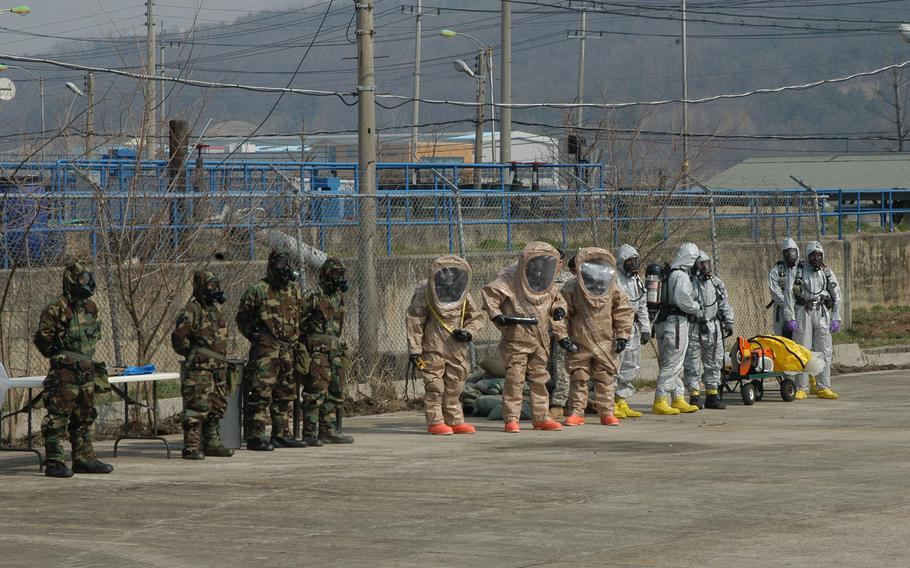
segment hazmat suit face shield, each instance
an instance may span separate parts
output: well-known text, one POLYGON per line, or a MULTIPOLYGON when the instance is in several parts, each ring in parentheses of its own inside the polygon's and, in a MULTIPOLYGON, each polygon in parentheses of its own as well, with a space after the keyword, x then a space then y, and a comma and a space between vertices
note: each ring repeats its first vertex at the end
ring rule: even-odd
POLYGON ((795 267, 798 262, 799 258, 799 253, 797 249, 793 248, 789 248, 782 251, 782 258, 786 265, 791 268, 795 267))
POLYGON ((530 290, 535 293, 542 293, 547 291, 554 283, 558 260, 555 256, 545 255, 532 257, 525 265, 524 277, 530 290))
POLYGON ((809 265, 815 270, 820 270, 824 265, 824 252, 815 250, 809 253, 808 257, 809 265))
POLYGON ((697 269, 699 278, 705 280, 711 277, 712 273, 712 261, 709 259, 700 258, 697 264, 697 269))
POLYGON ((451 266, 440 268, 433 276, 433 283, 435 295, 437 299, 442 305, 453 304, 460 304, 463 300, 468 287, 469 275, 467 271, 462 268, 451 266))
POLYGON ((628 258, 623 262, 623 269, 627 276, 631 276, 630 277, 639 273, 640 259, 637 255, 632 257, 628 258))
POLYGON ((602 296, 606 294, 612 283, 615 274, 615 270, 611 263, 605 259, 592 259, 583 262, 579 271, 581 276, 582 283, 586 291, 595 296, 602 296))

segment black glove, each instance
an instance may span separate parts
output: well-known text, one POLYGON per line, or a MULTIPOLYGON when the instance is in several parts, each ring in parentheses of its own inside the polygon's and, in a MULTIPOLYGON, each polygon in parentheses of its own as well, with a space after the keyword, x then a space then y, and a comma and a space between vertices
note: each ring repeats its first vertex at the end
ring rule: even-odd
POLYGON ((559 340, 558 345, 563 349, 570 352, 574 353, 578 351, 578 347, 571 338, 567 337, 559 340))
POLYGON ((615 340, 615 349, 616 353, 620 353, 623 352, 626 348, 628 341, 629 340, 619 338, 615 340))
POLYGON ((724 337, 727 338, 731 337, 734 333, 733 323, 725 323, 724 326, 724 337))
POLYGON ((565 318, 567 312, 563 308, 557 307, 552 313, 552 317, 554 321, 559 321, 565 318))
POLYGON ((648 332, 643 332, 642 334, 641 332, 640 342, 642 345, 647 344, 650 340, 652 335, 648 332))
POLYGON ((420 367, 419 361, 420 363, 421 361, 421 354, 410 354, 409 357, 409 364, 416 367, 420 367))
POLYGON ((472 341, 473 337, 471 333, 463 329, 456 329, 451 333, 455 340, 460 342, 467 343, 472 341))
POLYGON ((511 322, 505 315, 500 314, 492 318, 492 322, 498 326, 514 325, 514 322, 511 322))

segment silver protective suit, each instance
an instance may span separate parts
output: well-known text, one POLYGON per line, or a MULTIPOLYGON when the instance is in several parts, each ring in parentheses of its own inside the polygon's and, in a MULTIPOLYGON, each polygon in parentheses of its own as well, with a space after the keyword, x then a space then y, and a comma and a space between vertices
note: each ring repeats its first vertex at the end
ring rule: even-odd
POLYGON ((641 365, 641 333, 651 334, 651 325, 647 308, 647 301, 644 284, 638 274, 628 275, 623 268, 625 261, 634 257, 640 257, 638 252, 632 245, 624 244, 617 250, 617 285, 628 297, 633 307, 635 314, 633 329, 626 348, 619 356, 619 364, 615 388, 615 395, 626 400, 636 391, 633 382, 638 375, 641 365))
POLYGON ((672 395, 676 391, 677 382, 683 371, 685 355, 689 339, 689 317, 698 320, 702 318, 703 313, 691 282, 691 272, 699 253, 698 247, 692 243, 685 243, 679 247, 671 264, 671 272, 667 281, 669 312, 665 319, 654 324, 658 342, 660 369, 658 375, 655 395, 655 399, 672 395))
MULTIPOLYGON (((772 306, 773 314, 772 319, 773 335, 784 335, 784 328, 787 322, 795 319, 792 303, 787 302, 787 298, 792 296, 792 287, 796 274, 797 268, 788 266, 782 258, 771 267, 768 276, 768 286, 773 304, 772 306)), ((794 239, 787 237, 782 241, 780 249, 782 253, 789 249, 795 249, 799 252, 798 245, 794 239)))
MULTIPOLYGON (((725 286, 721 279, 713 275, 706 278, 701 275, 692 276, 692 284, 703 310, 705 327, 697 323, 689 325, 689 342, 684 365, 684 390, 677 385, 677 397, 687 390, 691 395, 700 391, 700 384, 703 380, 706 391, 710 391, 719 388, 724 356, 724 326, 734 324, 734 314, 729 301, 729 295, 725 286)), ((699 252, 698 263, 711 259, 704 251, 699 252)))
MULTIPOLYGON (((830 369, 833 358, 833 348, 830 327, 832 321, 841 321, 841 292, 835 273, 825 265, 815 270, 807 261, 801 261, 797 266, 792 295, 788 298, 799 328, 794 332, 793 339, 813 352, 821 353, 825 362, 825 369, 816 376, 818 389, 831 388, 830 369)), ((815 251, 824 253, 821 243, 814 241, 807 244, 806 259, 815 251)), ((809 379, 807 374, 799 374, 797 388, 801 390, 808 390, 809 379)))

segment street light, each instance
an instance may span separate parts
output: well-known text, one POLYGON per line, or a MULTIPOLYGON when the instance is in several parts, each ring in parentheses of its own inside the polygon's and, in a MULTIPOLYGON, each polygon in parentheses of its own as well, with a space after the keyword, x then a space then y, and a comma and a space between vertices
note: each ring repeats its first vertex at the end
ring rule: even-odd
POLYGON ((5 13, 11 13, 17 15, 24 16, 30 14, 31 10, 29 6, 25 5, 22 5, 4 9, 0 9, 0 14, 5 13))
MULTIPOLYGON (((10 69, 14 69, 22 71, 38 81, 39 85, 39 93, 41 109, 41 124, 42 140, 46 135, 45 112, 45 81, 44 77, 38 75, 22 67, 13 65, 0 64, 0 72, 10 69)), ((44 159, 44 143, 42 143, 42 162, 44 159)))
POLYGON ((477 164, 483 163, 484 106, 485 92, 484 94, 485 78, 483 75, 484 59, 480 58, 478 62, 480 73, 476 73, 465 61, 459 59, 453 62, 455 70, 472 78, 477 82, 477 100, 478 104, 476 110, 474 152, 474 163, 477 164))
POLYGON ((440 31, 440 36, 448 39, 458 37, 463 37, 468 39, 475 43, 481 50, 480 58, 485 58, 487 62, 486 68, 486 72, 489 77, 491 109, 491 142, 492 156, 491 158, 494 162, 496 158, 496 139, 495 104, 493 78, 493 51, 492 46, 488 46, 472 35, 445 28, 440 31))

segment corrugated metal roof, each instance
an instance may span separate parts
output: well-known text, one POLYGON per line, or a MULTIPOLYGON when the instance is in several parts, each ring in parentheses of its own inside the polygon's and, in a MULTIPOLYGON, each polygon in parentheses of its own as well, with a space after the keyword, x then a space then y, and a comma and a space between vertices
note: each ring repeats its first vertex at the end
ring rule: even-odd
POLYGON ((748 159, 710 179, 706 184, 712 189, 798 189, 799 187, 789 176, 796 176, 815 189, 902 189, 910 187, 910 154, 841 154, 837 155, 765 157, 748 159))

